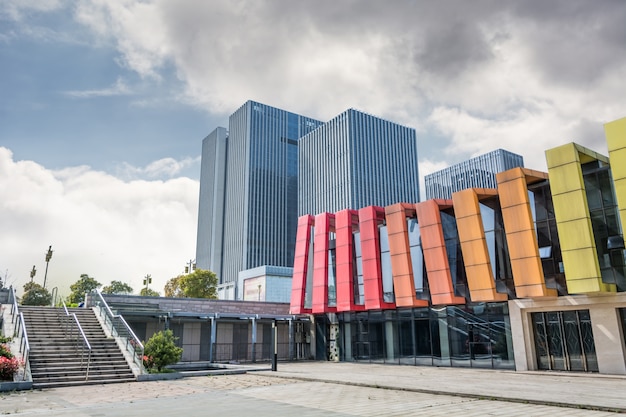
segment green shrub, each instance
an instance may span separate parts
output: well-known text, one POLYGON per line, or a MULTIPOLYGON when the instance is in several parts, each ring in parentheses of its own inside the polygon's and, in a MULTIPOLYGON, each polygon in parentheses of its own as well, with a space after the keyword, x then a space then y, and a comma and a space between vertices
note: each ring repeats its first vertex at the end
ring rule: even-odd
POLYGON ((155 334, 149 339, 145 345, 143 362, 149 373, 150 372, 163 372, 166 366, 177 363, 181 359, 183 350, 175 345, 176 339, 170 329, 165 331, 161 331, 155 334))

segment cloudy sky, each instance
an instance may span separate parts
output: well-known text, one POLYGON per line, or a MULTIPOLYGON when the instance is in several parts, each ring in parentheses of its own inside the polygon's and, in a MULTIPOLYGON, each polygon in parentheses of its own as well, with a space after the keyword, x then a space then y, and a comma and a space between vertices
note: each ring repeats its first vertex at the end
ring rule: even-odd
POLYGON ((526 166, 545 171, 544 149, 574 141, 604 154, 603 123, 626 116, 626 2, 621 0, 433 1, 322 0, 318 1, 152 0, 0 0, 0 274, 7 283, 22 288, 34 263, 38 271, 35 279, 42 284, 47 246, 54 246, 46 286, 58 286, 60 295, 68 292, 67 286, 85 272, 106 285, 112 280, 126 281, 139 290, 143 276, 150 273, 159 292, 167 279, 178 274, 195 252, 199 166, 202 138, 218 125, 227 126, 227 117, 248 98, 325 121, 351 107, 416 128, 418 133, 421 175, 500 147, 524 155, 526 166))

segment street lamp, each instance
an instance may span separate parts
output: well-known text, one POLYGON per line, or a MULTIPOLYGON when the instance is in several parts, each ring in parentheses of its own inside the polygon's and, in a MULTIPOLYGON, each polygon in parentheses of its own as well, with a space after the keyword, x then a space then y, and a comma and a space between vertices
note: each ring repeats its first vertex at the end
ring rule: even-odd
POLYGON ((31 281, 32 283, 34 276, 35 276, 37 271, 36 270, 35 265, 33 265, 33 267, 31 271, 30 270, 30 275, 31 281))
POLYGON ((151 275, 149 274, 148 274, 144 277, 143 284, 145 285, 146 293, 146 295, 149 288, 149 285, 152 281, 151 275))
POLYGON ((195 260, 190 259, 187 263, 185 267, 185 274, 189 274, 190 273, 196 269, 196 265, 195 260))
POLYGON ((50 245, 45 257, 46 264, 46 268, 44 277, 43 288, 47 287, 46 286, 46 282, 48 269, 49 262, 52 256, 53 252, 50 245))

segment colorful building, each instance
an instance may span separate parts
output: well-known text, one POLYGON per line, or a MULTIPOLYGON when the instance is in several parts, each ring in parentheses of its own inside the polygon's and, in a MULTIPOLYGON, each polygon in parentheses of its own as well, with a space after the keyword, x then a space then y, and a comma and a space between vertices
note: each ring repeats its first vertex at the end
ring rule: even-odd
POLYGON ((315 324, 315 356, 320 359, 424 365, 499 368, 523 370, 558 370, 626 374, 625 346, 626 322, 626 254, 623 235, 626 205, 626 118, 605 125, 609 153, 607 157, 573 143, 546 151, 548 173, 516 167, 497 174, 495 188, 468 188, 452 193, 451 199, 432 199, 417 203, 412 202, 301 216, 298 222, 290 314, 307 314, 315 324))

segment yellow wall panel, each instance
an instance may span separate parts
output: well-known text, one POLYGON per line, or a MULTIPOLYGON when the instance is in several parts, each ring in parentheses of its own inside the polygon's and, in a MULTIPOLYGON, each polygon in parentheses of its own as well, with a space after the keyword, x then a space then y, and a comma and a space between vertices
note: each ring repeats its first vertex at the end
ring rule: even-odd
MULTIPOLYGON (((570 143, 554 148, 550 149, 545 152, 547 164, 548 167, 557 167, 575 161, 579 161, 579 157, 578 152, 574 143, 570 143)), ((552 174, 549 170, 550 178, 552 183, 552 174)))
POLYGON ((558 222, 566 222, 583 218, 588 218, 589 214, 586 196, 585 192, 579 191, 572 192, 558 195, 553 195, 553 203, 556 217, 558 222))
MULTIPOLYGON (((617 180, 626 178, 626 147, 616 150, 609 150, 610 154, 611 165, 611 169, 612 175, 614 180, 617 180)), ((624 142, 626 142, 626 138, 623 138, 624 142)))
POLYGON ((565 273, 568 283, 570 280, 589 279, 597 279, 600 275, 599 266, 595 249, 590 247, 575 250, 563 251, 562 254, 565 273))
POLYGON ((557 195, 575 190, 579 190, 583 188, 582 172, 580 166, 576 161, 568 164, 562 165, 551 170, 550 171, 550 186, 552 195, 557 195))
MULTIPOLYGON (((626 117, 608 123, 604 125, 606 139, 609 150, 615 150, 626 147, 626 117)), ((611 161, 614 162, 612 157, 611 155, 611 161)))
POLYGON ((559 238, 562 250, 567 250, 587 248, 593 248, 595 252, 595 243, 593 235, 591 232, 592 228, 591 222, 589 218, 583 218, 581 219, 575 220, 564 223, 560 229, 559 227, 559 238))
POLYGON ((611 285, 603 284, 597 280, 591 279, 569 280, 568 278, 567 283, 568 292, 571 294, 592 293, 597 292, 615 292, 615 286, 611 285))
POLYGON ((606 124, 604 126, 611 164, 611 168, 615 192, 620 215, 622 230, 626 232, 626 118, 622 118, 606 124))
MULTIPOLYGON (((615 181, 614 186, 615 191, 617 199, 617 203, 620 210, 620 213, 626 209, 626 180, 618 180, 620 181, 615 181)), ((622 217, 622 221, 626 221, 626 218, 622 217)), ((623 226, 623 230, 626 230, 623 226)))
POLYGON ((614 289, 602 283, 585 191, 580 164, 596 160, 608 162, 608 158, 574 143, 546 151, 546 156, 550 178, 551 190, 553 197, 554 207, 562 253, 565 273, 569 293, 592 292, 601 292, 614 289))

